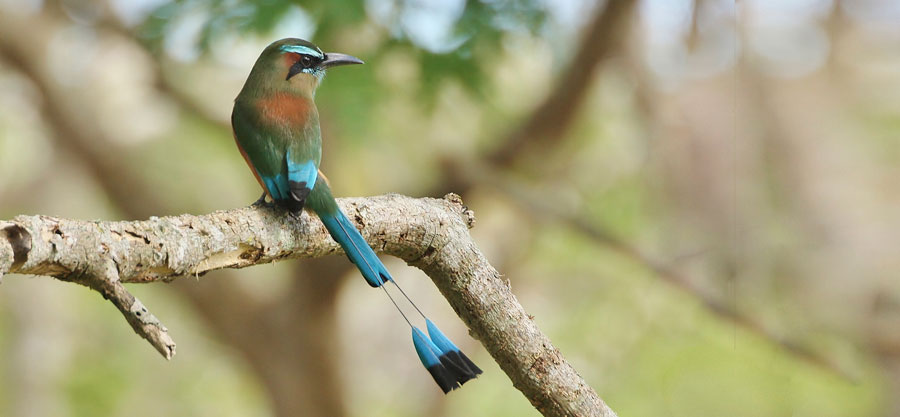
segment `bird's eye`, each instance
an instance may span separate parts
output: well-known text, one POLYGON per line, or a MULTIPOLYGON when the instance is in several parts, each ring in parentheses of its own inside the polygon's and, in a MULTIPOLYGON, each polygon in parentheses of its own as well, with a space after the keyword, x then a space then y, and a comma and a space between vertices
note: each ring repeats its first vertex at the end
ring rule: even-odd
POLYGON ((312 57, 311 57, 307 55, 302 55, 300 61, 301 59, 301 64, 304 68, 308 68, 312 67, 314 61, 313 61, 312 57))

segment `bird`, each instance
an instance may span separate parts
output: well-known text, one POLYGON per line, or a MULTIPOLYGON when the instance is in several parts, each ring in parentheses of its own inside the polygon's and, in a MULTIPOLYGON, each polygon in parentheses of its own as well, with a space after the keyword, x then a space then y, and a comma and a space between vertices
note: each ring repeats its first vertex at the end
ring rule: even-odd
POLYGON ((271 43, 260 54, 235 100, 231 120, 234 138, 240 152, 264 192, 254 205, 270 205, 266 198, 290 215, 299 216, 304 209, 317 214, 332 238, 343 248, 346 255, 371 287, 381 288, 411 328, 414 349, 423 364, 445 395, 483 372, 419 309, 399 286, 356 227, 341 210, 332 194, 329 181, 319 169, 322 152, 322 139, 318 111, 314 101, 316 90, 322 82, 328 69, 339 66, 363 64, 362 60, 349 55, 333 52, 326 53, 309 41, 296 38, 286 38, 271 43), (414 325, 387 289, 387 284, 393 284, 424 320, 427 333, 414 325))

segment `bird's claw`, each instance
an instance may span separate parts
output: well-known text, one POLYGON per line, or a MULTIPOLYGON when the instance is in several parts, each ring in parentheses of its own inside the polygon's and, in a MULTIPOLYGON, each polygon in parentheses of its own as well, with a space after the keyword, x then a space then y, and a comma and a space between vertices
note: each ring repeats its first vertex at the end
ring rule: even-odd
POLYGON ((251 204, 251 206, 268 207, 269 207, 273 204, 266 201, 267 193, 265 192, 264 191, 260 198, 255 201, 255 202, 251 204))

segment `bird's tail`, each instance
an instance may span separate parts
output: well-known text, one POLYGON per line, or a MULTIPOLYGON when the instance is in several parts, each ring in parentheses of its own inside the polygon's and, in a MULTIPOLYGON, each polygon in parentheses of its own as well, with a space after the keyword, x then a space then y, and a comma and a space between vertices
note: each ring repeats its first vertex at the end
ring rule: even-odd
POLYGON ((317 213, 332 237, 344 250, 348 257, 357 267, 370 286, 379 287, 392 278, 381 261, 359 232, 339 208, 335 213, 317 213))
POLYGON ((483 372, 430 321, 396 283, 380 260, 355 227, 341 210, 337 209, 332 213, 317 213, 330 234, 342 247, 350 260, 356 265, 367 282, 373 287, 382 287, 395 306, 412 329, 414 347, 423 364, 443 391, 447 393, 483 372), (394 283, 406 299, 426 321, 427 335, 418 328, 412 325, 383 284, 390 281, 394 283))
POLYGON ((429 338, 417 327, 412 326, 412 335, 414 346, 421 361, 445 394, 459 387, 483 372, 432 323, 426 318, 426 322, 429 338))

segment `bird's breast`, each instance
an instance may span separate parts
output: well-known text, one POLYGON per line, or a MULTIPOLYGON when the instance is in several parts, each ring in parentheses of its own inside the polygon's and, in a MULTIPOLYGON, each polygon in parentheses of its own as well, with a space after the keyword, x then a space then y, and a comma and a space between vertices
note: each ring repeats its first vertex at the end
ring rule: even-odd
POLYGON ((278 93, 262 98, 255 102, 255 106, 261 121, 267 124, 278 125, 303 126, 317 116, 317 112, 314 104, 311 99, 294 95, 283 93, 278 93))

